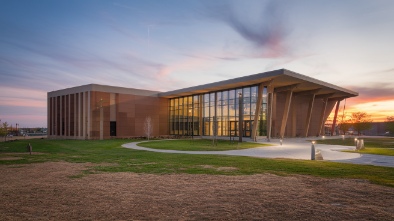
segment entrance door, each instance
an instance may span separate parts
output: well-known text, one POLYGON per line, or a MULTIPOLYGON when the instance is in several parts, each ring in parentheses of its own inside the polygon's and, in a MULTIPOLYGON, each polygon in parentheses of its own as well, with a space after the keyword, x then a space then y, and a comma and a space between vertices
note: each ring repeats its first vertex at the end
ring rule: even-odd
POLYGON ((229 124, 229 133, 231 134, 228 134, 232 137, 238 136, 238 132, 237 134, 238 128, 238 121, 230 121, 229 124))
POLYGON ((110 124, 110 136, 116 136, 116 121, 111 121, 110 124))
POLYGON ((248 121, 244 121, 243 124, 244 124, 243 127, 243 136, 246 137, 250 137, 251 135, 252 121, 250 120, 246 120, 248 121))
MULTIPOLYGON (((249 137, 251 136, 252 124, 252 120, 248 120, 243 122, 243 137, 249 137)), ((229 131, 231 136, 238 136, 238 121, 230 121, 229 127, 229 131)))

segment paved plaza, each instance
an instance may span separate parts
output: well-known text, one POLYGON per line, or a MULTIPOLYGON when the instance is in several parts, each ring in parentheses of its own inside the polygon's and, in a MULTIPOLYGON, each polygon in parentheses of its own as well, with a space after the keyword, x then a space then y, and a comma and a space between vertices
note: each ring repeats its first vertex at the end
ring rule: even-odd
MULTIPOLYGON (((208 154, 223 155, 242 156, 266 158, 283 158, 294 159, 311 160, 311 140, 316 138, 289 138, 282 141, 282 146, 279 139, 271 139, 270 143, 263 139, 258 139, 257 143, 268 144, 272 146, 265 146, 247 149, 222 151, 190 151, 168 150, 155 149, 137 146, 138 142, 128 143, 121 146, 132 149, 164 153, 185 154, 208 154)), ((342 150, 354 150, 355 147, 350 146, 315 144, 316 152, 320 152, 323 160, 328 161, 348 163, 371 165, 390 167, 394 167, 394 157, 390 156, 367 154, 352 153, 342 152, 342 150)))

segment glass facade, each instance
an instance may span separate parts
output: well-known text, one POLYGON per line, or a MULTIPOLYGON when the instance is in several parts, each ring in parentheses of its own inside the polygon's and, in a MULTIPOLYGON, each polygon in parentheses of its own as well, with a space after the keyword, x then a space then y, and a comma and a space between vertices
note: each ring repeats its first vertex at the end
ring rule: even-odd
MULTIPOLYGON (((179 135, 230 136, 238 136, 239 106, 239 94, 242 94, 243 104, 243 136, 250 137, 252 132, 252 127, 256 108, 256 104, 258 96, 258 86, 247 86, 249 87, 236 88, 228 90, 212 92, 208 93, 190 96, 174 98, 170 99, 170 134, 175 135, 179 135), (202 129, 202 134, 200 134, 200 126, 202 129)), ((265 86, 262 95, 263 99, 258 121, 257 136, 266 136, 266 130, 267 92, 265 86)))

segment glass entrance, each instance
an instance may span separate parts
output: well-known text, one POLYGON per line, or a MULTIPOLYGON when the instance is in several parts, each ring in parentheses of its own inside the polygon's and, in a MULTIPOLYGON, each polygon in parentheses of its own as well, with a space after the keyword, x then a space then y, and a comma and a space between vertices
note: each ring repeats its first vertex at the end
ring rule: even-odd
MULTIPOLYGON (((243 137, 249 137, 251 136, 252 126, 252 120, 248 120, 243 122, 243 137)), ((238 121, 230 121, 229 124, 229 132, 231 136, 238 136, 238 121)))

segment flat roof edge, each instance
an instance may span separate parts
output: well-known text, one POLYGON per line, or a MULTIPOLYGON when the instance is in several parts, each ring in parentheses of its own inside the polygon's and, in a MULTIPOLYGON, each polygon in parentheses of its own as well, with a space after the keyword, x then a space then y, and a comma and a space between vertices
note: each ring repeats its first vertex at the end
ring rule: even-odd
POLYGON ((151 96, 158 97, 159 91, 153 91, 141 89, 129 88, 113 86, 104 85, 96 84, 86 84, 88 85, 84 85, 53 91, 47 93, 48 97, 51 97, 64 95, 77 93, 89 91, 95 91, 113 93, 128 94, 146 96, 151 96))

